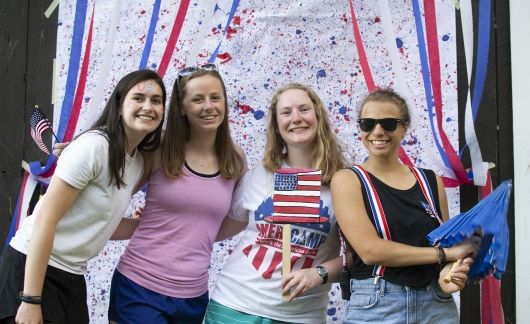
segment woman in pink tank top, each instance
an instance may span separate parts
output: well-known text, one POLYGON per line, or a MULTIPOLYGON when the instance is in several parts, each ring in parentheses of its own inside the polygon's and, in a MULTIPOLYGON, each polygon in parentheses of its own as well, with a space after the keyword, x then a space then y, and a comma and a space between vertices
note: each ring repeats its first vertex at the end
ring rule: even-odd
POLYGON ((212 248, 220 226, 229 209, 235 184, 247 168, 244 153, 233 142, 229 132, 227 97, 224 83, 214 63, 197 67, 188 67, 180 71, 173 87, 168 114, 167 125, 160 149, 147 156, 143 180, 147 182, 146 202, 138 227, 127 233, 122 233, 122 239, 131 238, 128 246, 121 258, 112 279, 109 312, 109 321, 123 323, 201 323, 208 300, 208 270, 212 248))

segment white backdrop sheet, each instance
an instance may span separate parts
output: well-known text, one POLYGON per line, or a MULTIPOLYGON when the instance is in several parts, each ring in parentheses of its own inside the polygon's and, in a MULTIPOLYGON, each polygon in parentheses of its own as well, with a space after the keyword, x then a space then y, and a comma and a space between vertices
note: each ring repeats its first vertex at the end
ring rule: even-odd
MULTIPOLYGON (((358 27, 374 83, 378 86, 396 88, 410 103, 413 118, 412 126, 403 143, 403 150, 417 166, 427 167, 446 177, 455 177, 436 148, 439 132, 427 108, 417 29, 412 2, 418 3, 424 27, 423 3, 415 0, 363 1, 300 0, 292 1, 251 0, 187 1, 165 0, 160 1, 62 0, 60 4, 58 29, 56 101, 54 111, 54 127, 59 128, 61 109, 68 94, 67 80, 72 71, 72 39, 75 33, 74 19, 83 19, 82 44, 79 66, 87 59, 86 81, 76 133, 86 129, 97 117, 117 81, 125 74, 140 67, 143 57, 148 68, 162 72, 169 93, 178 70, 186 66, 206 63, 219 44, 219 50, 215 60, 227 85, 232 135, 237 143, 245 150, 250 166, 260 162, 265 142, 265 118, 272 94, 280 86, 293 81, 311 85, 322 98, 333 126, 351 162, 361 162, 367 156, 359 139, 359 131, 355 122, 359 100, 368 92, 366 74, 354 35, 354 21, 358 27), (187 7, 175 47, 167 48, 180 9, 187 7), (76 16, 77 5, 86 5, 86 17, 76 16), (148 32, 154 13, 156 25, 153 33, 148 32), (150 50, 145 50, 151 36, 153 41, 150 50), (94 25, 90 39, 89 33, 92 16, 94 25), (357 20, 352 20, 352 7, 357 20), (89 43, 88 55, 83 57, 89 43), (153 9, 160 5, 158 13, 153 9), (163 62, 167 58, 167 69, 163 62)), ((458 126, 455 13, 454 1, 436 0, 435 4, 443 109, 443 130, 454 147, 458 147, 458 126)), ((91 323, 105 323, 111 274, 127 242, 110 242, 100 256, 91 261, 87 274, 91 323)), ((235 238, 216 245, 212 256, 210 288, 214 286, 216 276, 234 244, 235 238)), ((337 286, 330 293, 328 322, 340 322, 344 314, 344 306, 337 286)), ((451 214, 458 214, 458 189, 448 189, 451 214)), ((133 205, 144 203, 140 193, 134 198, 133 205)), ((83 78, 83 71, 79 70, 79 77, 83 78)))

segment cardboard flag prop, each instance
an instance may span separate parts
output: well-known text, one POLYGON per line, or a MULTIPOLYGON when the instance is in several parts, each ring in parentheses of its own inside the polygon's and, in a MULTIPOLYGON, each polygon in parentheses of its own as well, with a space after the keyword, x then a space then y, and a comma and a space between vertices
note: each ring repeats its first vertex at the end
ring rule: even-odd
POLYGON ((272 223, 290 224, 295 223, 321 223, 327 221, 327 218, 320 216, 321 171, 312 169, 295 169, 285 168, 274 171, 273 215, 265 217, 265 221, 272 223))

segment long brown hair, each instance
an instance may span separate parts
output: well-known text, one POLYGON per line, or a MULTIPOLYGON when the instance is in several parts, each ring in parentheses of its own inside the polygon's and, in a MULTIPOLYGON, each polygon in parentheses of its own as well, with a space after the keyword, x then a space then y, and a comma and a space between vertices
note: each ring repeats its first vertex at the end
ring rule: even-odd
POLYGON ((161 165, 162 169, 168 177, 176 177, 182 174, 182 169, 185 162, 185 143, 190 139, 191 133, 189 122, 186 116, 181 113, 184 98, 186 94, 186 84, 191 80, 205 75, 209 75, 219 80, 221 83, 225 100, 225 113, 223 121, 217 130, 215 142, 215 151, 219 159, 219 171, 222 177, 229 179, 238 177, 243 173, 244 162, 243 158, 236 149, 230 134, 228 118, 229 109, 227 101, 226 88, 224 83, 218 71, 214 70, 209 70, 199 69, 189 76, 177 77, 173 86, 171 98, 169 106, 167 125, 162 142, 161 157, 161 165))
POLYGON ((263 161, 265 168, 271 172, 280 168, 288 153, 286 143, 280 134, 277 122, 277 105, 281 94, 288 90, 296 89, 305 91, 315 107, 315 111, 317 120, 317 133, 315 141, 315 145, 311 154, 314 168, 321 170, 322 174, 322 181, 325 185, 329 183, 333 174, 338 170, 344 168, 344 161, 339 143, 331 129, 329 121, 323 103, 317 94, 310 88, 298 83, 291 83, 276 91, 272 98, 267 119, 267 141, 263 161))
MULTIPOLYGON (((108 151, 109 157, 109 170, 111 182, 115 184, 119 189, 122 185, 126 185, 123 180, 123 174, 125 166, 127 140, 120 115, 123 102, 128 92, 137 84, 144 81, 151 80, 155 81, 161 88, 163 96, 162 100, 165 107, 166 95, 166 91, 163 81, 157 73, 151 70, 137 70, 126 75, 119 81, 106 104, 104 109, 100 116, 94 124, 86 131, 98 130, 105 134, 109 143, 108 151)), ((146 135, 137 147, 138 151, 143 152, 150 152, 156 150, 160 144, 162 128, 163 123, 160 121, 160 125, 152 132, 146 135)))

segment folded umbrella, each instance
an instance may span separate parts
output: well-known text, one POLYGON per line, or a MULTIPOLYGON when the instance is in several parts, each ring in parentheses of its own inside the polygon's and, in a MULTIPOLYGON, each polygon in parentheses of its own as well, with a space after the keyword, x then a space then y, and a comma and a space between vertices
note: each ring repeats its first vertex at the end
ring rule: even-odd
POLYGON ((513 185, 511 180, 506 180, 499 185, 495 190, 479 202, 469 210, 454 217, 427 235, 427 238, 432 245, 438 245, 441 247, 450 247, 460 243, 474 235, 480 234, 482 237, 479 253, 475 256, 474 262, 468 275, 470 281, 477 281, 492 273, 497 279, 501 279, 502 275, 506 270, 507 261, 509 246, 509 230, 507 220, 507 215, 511 193, 513 185))

